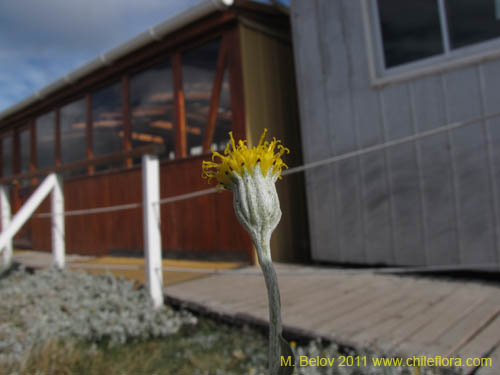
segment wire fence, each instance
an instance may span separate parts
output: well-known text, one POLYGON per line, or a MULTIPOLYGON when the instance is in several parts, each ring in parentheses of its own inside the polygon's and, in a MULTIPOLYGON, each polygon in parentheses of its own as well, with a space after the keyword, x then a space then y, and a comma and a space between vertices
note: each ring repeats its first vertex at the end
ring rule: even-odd
MULTIPOLYGON (((308 163, 283 171, 282 175, 289 175, 332 164, 352 158, 358 157, 388 148, 416 141, 438 134, 448 132, 474 124, 481 123, 486 124, 486 121, 500 117, 500 112, 495 112, 490 114, 462 121, 450 123, 432 130, 420 132, 409 136, 385 142, 335 156, 308 163)), ((64 216, 75 216, 113 212, 141 208, 143 203, 133 203, 85 209, 69 210, 64 212, 64 216)), ((365 270, 377 272, 389 272, 393 273, 402 272, 416 272, 452 270, 464 268, 461 264, 449 264, 436 267, 431 266, 413 267, 393 267, 377 268, 369 267, 365 270)), ((214 187, 197 191, 160 199, 157 204, 163 205, 195 198, 211 194, 216 193, 216 189, 214 187)), ((176 271, 197 272, 207 274, 227 274, 244 275, 248 273, 236 270, 205 269, 170 267, 163 267, 163 271, 176 271)), ((141 266, 115 265, 83 265, 81 264, 77 266, 84 268, 123 269, 137 269, 141 266)), ((51 212, 33 214, 32 217, 39 218, 51 218, 51 212)), ((489 264, 477 264, 473 267, 484 270, 488 270, 493 267, 489 264)), ((318 270, 314 270, 309 273, 298 273, 302 275, 314 274, 318 270)))
MULTIPOLYGON (((361 156, 388 148, 422 139, 438 134, 447 132, 470 125, 500 117, 500 112, 497 112, 467 120, 454 122, 431 130, 418 133, 405 137, 389 141, 332 157, 308 163, 283 171, 281 175, 288 175, 306 171, 315 168, 339 162, 348 159, 361 156)), ((73 210, 65 211, 64 216, 74 216, 103 213, 108 212, 114 212, 142 207, 142 203, 131 203, 125 204, 94 208, 73 210)), ((208 188, 202 190, 160 199, 159 204, 167 204, 216 193, 216 188, 208 188)), ((39 213, 32 216, 36 218, 51 218, 51 213, 39 213)))
MULTIPOLYGON (((338 272, 349 274, 369 273, 384 274, 417 273, 425 274, 423 273, 444 272, 462 270, 463 266, 459 265, 449 264, 450 265, 428 266, 400 267, 382 266, 372 266, 351 268, 349 267, 334 267, 321 265, 296 267, 297 266, 285 267, 276 267, 276 273, 280 276, 290 276, 294 277, 301 276, 327 276, 338 272)), ((214 275, 261 276, 260 270, 253 268, 246 267, 226 268, 212 268, 208 267, 200 268, 181 266, 161 266, 163 272, 182 272, 206 275, 207 274, 214 275)), ((79 261, 68 261, 66 265, 70 268, 86 270, 97 270, 109 272, 114 271, 136 271, 145 270, 145 265, 137 264, 83 263, 79 261)), ((498 272, 496 265, 481 263, 467 264, 467 268, 490 272, 498 272)), ((49 260, 45 261, 24 260, 20 261, 31 267, 42 268, 47 267, 51 264, 49 260)))

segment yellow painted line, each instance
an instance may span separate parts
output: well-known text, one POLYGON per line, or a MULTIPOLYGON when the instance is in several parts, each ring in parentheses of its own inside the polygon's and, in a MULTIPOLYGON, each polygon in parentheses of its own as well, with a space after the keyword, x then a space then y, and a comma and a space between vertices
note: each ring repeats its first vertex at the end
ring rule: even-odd
MULTIPOLYGON (((145 273, 145 269, 111 269, 101 268, 97 269, 81 267, 79 264, 69 264, 67 268, 75 270, 77 269, 82 270, 82 269, 89 273, 96 274, 105 274, 109 273, 114 275, 116 277, 123 277, 128 279, 137 281, 138 283, 145 284, 146 282, 145 273)), ((176 284, 185 281, 196 279, 210 275, 211 274, 205 273, 182 272, 172 271, 163 271, 163 281, 165 286, 176 284)))
MULTIPOLYGON (((145 258, 136 257, 118 257, 104 256, 102 257, 93 257, 89 259, 80 259, 68 260, 67 267, 74 270, 78 269, 95 274, 103 274, 110 273, 118 277, 124 277, 145 284, 145 258)), ((170 285, 185 281, 208 276, 212 273, 221 270, 228 270, 238 268, 244 265, 244 263, 234 262, 200 261, 166 259, 162 261, 164 285, 170 285)), ((32 263, 44 267, 51 264, 52 256, 50 252, 37 252, 28 250, 14 249, 16 255, 27 258, 31 255, 36 258, 32 263)))
MULTIPOLYGON (((163 267, 198 268, 196 269, 231 269, 239 267, 244 264, 240 262, 228 262, 206 261, 178 260, 165 259, 161 262, 163 267)), ((113 257, 105 256, 103 257, 99 257, 94 259, 78 261, 78 264, 94 264, 117 265, 132 265, 144 267, 145 263, 144 258, 124 257, 113 257)))

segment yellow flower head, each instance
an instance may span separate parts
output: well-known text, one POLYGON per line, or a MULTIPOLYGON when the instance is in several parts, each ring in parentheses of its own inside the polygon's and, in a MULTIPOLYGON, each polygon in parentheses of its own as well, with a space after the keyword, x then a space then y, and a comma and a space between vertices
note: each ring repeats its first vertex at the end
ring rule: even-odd
POLYGON ((291 152, 282 145, 280 141, 275 138, 270 142, 264 140, 267 130, 266 128, 260 138, 258 145, 252 148, 248 148, 246 140, 240 140, 236 146, 232 133, 233 132, 229 132, 231 141, 227 143, 224 155, 214 151, 212 157, 212 161, 203 161, 202 168, 202 177, 207 178, 209 183, 214 177, 218 183, 217 188, 219 191, 225 188, 230 190, 233 172, 241 176, 246 172, 252 174, 257 165, 260 165, 260 169, 264 178, 271 169, 273 175, 277 174, 280 179, 282 167, 289 168, 280 157, 285 153, 291 152), (221 162, 215 162, 215 158, 219 158, 221 162))

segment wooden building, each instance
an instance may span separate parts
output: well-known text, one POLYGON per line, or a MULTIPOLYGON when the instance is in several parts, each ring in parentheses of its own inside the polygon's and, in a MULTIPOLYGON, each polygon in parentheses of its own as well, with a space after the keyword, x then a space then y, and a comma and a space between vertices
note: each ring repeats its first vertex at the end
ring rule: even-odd
POLYGON ((494 114, 500 112, 500 9, 497 1, 437 0, 291 0, 291 18, 301 121, 304 162, 312 162, 379 145, 406 137, 417 136, 411 141, 308 170, 306 180, 312 259, 344 263, 426 266, 499 270, 500 265, 500 117, 494 114), (433 131, 432 135, 418 138, 425 131, 433 131), (457 128, 445 128, 450 124, 456 124, 457 128))
MULTIPOLYGON (((211 147, 222 150, 232 129, 236 138, 248 138, 252 145, 265 127, 294 151, 286 162, 293 166, 302 163, 301 154, 293 60, 288 16, 276 8, 249 1, 206 0, 108 52, 20 103, 0 113, 1 176, 6 177, 81 161, 150 144, 162 144, 166 148, 161 157, 161 197, 165 198, 209 188, 201 177, 201 162, 210 155, 211 147)), ((252 252, 251 240, 235 218, 232 207, 232 193, 224 192, 161 205, 163 251, 168 255, 250 259, 252 252)), ((66 172, 64 184, 66 211, 141 202, 141 180, 140 159, 131 158, 124 161, 66 172)), ((138 252, 142 249, 142 212, 140 207, 123 211, 66 216, 66 245, 68 253, 103 254, 115 251, 138 252)), ((283 219, 273 238, 274 258, 282 260, 297 260, 309 256, 303 182, 300 176, 290 176, 278 185, 282 199, 283 219)), ((16 245, 46 251, 51 249, 49 219, 35 215, 16 238, 16 245)), ((25 179, 12 183, 12 200, 16 211, 41 179, 25 179)), ((49 211, 49 202, 44 202, 36 214, 49 211)))

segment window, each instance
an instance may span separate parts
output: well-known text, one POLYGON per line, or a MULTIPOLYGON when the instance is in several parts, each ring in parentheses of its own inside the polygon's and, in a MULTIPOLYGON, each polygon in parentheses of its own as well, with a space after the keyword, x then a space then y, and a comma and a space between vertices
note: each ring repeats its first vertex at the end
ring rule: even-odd
POLYGON ((217 110, 217 120, 216 120, 213 138, 211 144, 211 148, 217 151, 224 150, 229 139, 228 133, 232 130, 232 114, 230 102, 230 94, 228 76, 227 78, 227 71, 224 76, 217 110))
POLYGON ((385 62, 386 67, 390 67, 398 65, 442 53, 443 49, 437 0, 379 0, 379 14, 383 43, 385 62))
POLYGON ((493 0, 446 0, 445 4, 447 13, 451 48, 458 48, 495 38, 500 36, 500 2, 493 0))
MULTIPOLYGON (((80 99, 65 106, 60 109, 60 126, 61 160, 63 164, 65 164, 86 159, 86 107, 84 99, 80 99)), ((66 176, 72 176, 84 174, 88 171, 85 167, 79 170, 71 170, 63 174, 66 176)))
POLYGON ((383 67, 387 69, 434 56, 449 56, 455 49, 490 40, 500 36, 500 3, 496 0, 383 0, 376 0, 378 11, 376 15, 379 26, 379 35, 382 46, 382 53, 383 67))
POLYGON ((216 71, 220 41, 217 40, 186 52, 182 56, 182 69, 183 87, 185 102, 187 145, 187 149, 188 155, 198 155, 203 153, 203 141, 210 108, 210 103, 212 88, 216 71))
POLYGON ((24 128, 19 132, 20 152, 20 173, 25 173, 29 172, 30 168, 30 157, 31 153, 30 146, 30 128, 24 128))
MULTIPOLYGON (((174 99, 172 77, 172 70, 169 62, 167 61, 134 75, 130 77, 129 86, 130 84, 131 132, 131 142, 133 148, 150 144, 163 144, 165 147, 165 152, 159 157, 163 159, 175 159, 174 99)), ((140 162, 140 158, 135 158, 134 163, 136 164, 140 162)))
POLYGON ((61 152, 62 163, 69 163, 81 160, 86 159, 86 140, 85 136, 86 124, 86 114, 85 103, 83 99, 69 104, 61 108, 60 113, 61 152))
POLYGON ((36 161, 38 169, 44 169, 52 167, 55 165, 55 112, 50 112, 37 118, 35 126, 36 138, 36 161))
MULTIPOLYGON (((19 135, 20 159, 20 173, 28 173, 30 170, 30 165, 31 159, 30 161, 31 152, 30 143, 31 145, 30 138, 30 129, 31 128, 27 127, 20 130, 19 135)), ((24 187, 29 186, 30 182, 29 179, 23 179, 21 182, 21 186, 24 187)))
POLYGON ((13 157, 12 159, 13 151, 13 139, 12 135, 8 135, 1 138, 2 144, 2 161, 3 173, 3 177, 12 176, 12 171, 13 157))
MULTIPOLYGON (((122 87, 120 83, 116 83, 91 94, 92 109, 92 143, 94 156, 100 156, 121 151, 123 147, 123 131, 122 108, 122 87)), ((121 167, 123 163, 119 162, 108 165, 95 165, 96 170, 103 170, 112 167, 121 167)))

